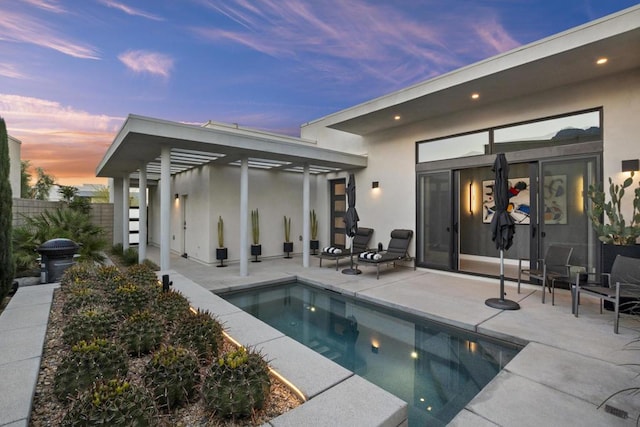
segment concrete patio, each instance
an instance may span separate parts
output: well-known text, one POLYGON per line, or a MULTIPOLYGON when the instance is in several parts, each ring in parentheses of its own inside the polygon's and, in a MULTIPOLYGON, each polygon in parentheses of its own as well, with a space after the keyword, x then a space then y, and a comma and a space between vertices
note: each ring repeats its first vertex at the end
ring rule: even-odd
MULTIPOLYGON (((341 274, 332 262, 320 269, 314 256, 310 268, 303 268, 300 255, 290 259, 276 258, 250 264, 249 276, 240 278, 238 264, 219 269, 172 255, 170 275, 176 289, 181 290, 195 305, 209 310, 221 317, 231 334, 245 345, 255 345, 267 355, 276 369, 300 388, 309 400, 304 405, 270 422, 274 426, 312 425, 316 426, 361 425, 406 426, 406 406, 398 399, 309 350, 211 293, 276 282, 296 277, 340 292, 396 308, 459 327, 526 345, 517 357, 467 405, 449 425, 456 426, 537 426, 542 425, 633 426, 639 411, 639 396, 619 396, 608 403, 629 412, 629 418, 622 419, 597 408, 607 396, 623 388, 640 385, 637 377, 640 367, 622 365, 640 361, 638 351, 629 350, 628 344, 640 335, 640 323, 637 318, 622 315, 619 335, 613 334, 612 313, 607 311, 600 315, 596 301, 584 297, 578 319, 571 314, 569 291, 556 289, 556 306, 540 303, 540 287, 525 285, 521 294, 517 294, 514 283, 506 282, 507 298, 518 301, 522 308, 517 311, 501 311, 485 306, 484 301, 498 294, 498 280, 409 268, 383 269, 378 281, 373 268, 362 267, 363 274, 355 276, 341 274)), ((53 285, 22 287, 0 319, 0 426, 26 426, 38 368, 53 285)), ((157 249, 150 248, 149 258, 153 259, 159 255, 157 249)))

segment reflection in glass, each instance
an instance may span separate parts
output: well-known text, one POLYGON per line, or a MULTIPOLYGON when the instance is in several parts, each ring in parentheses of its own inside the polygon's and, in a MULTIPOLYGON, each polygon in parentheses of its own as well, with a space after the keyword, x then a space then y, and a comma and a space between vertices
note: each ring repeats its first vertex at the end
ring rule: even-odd
POLYGON ((485 150, 489 143, 489 133, 485 131, 469 134, 450 137, 432 141, 427 141, 418 143, 418 163, 435 161, 440 160, 486 154, 485 150))

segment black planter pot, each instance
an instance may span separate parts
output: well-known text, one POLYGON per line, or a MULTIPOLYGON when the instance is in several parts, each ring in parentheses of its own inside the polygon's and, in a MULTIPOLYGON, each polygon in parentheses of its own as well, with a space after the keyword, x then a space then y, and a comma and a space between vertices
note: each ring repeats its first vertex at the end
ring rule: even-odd
POLYGON ((317 252, 316 252, 319 248, 319 240, 310 240, 310 248, 313 252, 312 255, 316 255, 317 252))
POLYGON ((216 259, 220 261, 220 264, 216 266, 219 267, 226 267, 226 265, 224 265, 224 260, 228 258, 228 251, 226 247, 222 247, 224 248, 216 248, 216 259))
POLYGON ((290 254, 293 250, 293 242, 284 242, 283 246, 283 250, 287 255, 286 254, 285 258, 291 258, 290 254))
POLYGON ((251 262, 261 262, 258 258, 261 254, 261 246, 260 244, 254 245, 256 244, 252 244, 251 247, 251 256, 253 256, 256 258, 251 262))
MULTIPOLYGON (((634 258, 640 258, 640 245, 631 245, 627 246, 604 244, 602 254, 602 272, 610 274, 612 266, 617 255, 634 258)), ((621 297, 620 303, 621 307, 627 307, 631 304, 624 304, 624 303, 637 300, 633 298, 627 298, 621 297)), ((611 311, 615 309, 612 303, 608 301, 604 301, 604 308, 611 311)), ((624 313, 630 310, 621 309, 620 312, 624 313)))

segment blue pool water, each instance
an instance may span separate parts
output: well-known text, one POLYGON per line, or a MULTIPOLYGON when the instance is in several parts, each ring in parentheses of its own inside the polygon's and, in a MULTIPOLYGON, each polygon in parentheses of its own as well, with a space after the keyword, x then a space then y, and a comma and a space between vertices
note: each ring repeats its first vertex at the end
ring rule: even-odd
POLYGON ((520 347, 395 311, 313 286, 308 286, 298 282, 219 295, 228 301, 301 343, 404 400, 409 403, 409 426, 445 426, 519 351, 520 347))

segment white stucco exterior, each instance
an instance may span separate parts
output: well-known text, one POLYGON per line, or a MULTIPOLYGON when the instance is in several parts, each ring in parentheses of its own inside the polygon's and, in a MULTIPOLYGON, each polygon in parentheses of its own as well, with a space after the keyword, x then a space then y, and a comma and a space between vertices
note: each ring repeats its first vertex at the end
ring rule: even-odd
POLYGON ((21 188, 21 141, 9 135, 8 139, 9 145, 9 153, 10 167, 9 178, 12 191, 12 196, 15 198, 20 198, 21 188))

